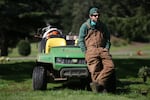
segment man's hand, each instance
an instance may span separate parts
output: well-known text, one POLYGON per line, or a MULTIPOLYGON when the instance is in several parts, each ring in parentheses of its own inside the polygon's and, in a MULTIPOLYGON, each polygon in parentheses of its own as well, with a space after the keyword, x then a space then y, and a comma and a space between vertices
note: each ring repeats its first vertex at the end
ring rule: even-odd
POLYGON ((105 51, 110 51, 106 48, 102 49, 105 51))

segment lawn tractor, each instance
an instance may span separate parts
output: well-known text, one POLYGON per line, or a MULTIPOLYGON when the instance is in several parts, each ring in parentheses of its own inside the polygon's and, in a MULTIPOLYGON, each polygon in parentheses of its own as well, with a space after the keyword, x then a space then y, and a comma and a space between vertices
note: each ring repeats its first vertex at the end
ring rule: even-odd
POLYGON ((66 81, 71 79, 75 79, 86 80, 89 78, 89 71, 88 71, 84 56, 84 54, 79 47, 74 45, 75 40, 66 40, 66 37, 65 39, 64 36, 62 37, 49 38, 46 42, 45 48, 44 52, 39 52, 39 54, 37 56, 36 62, 36 66, 34 67, 32 75, 33 85, 33 89, 36 90, 46 90, 47 88, 47 83, 51 82, 66 81))

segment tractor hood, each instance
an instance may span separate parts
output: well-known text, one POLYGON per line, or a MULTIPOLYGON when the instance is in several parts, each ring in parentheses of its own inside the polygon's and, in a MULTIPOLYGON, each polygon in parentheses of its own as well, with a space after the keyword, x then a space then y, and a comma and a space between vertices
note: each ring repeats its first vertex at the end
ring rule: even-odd
POLYGON ((83 52, 81 51, 80 47, 76 46, 59 46, 57 47, 52 47, 49 53, 45 54, 46 53, 42 53, 38 55, 37 61, 41 62, 54 63, 54 59, 57 57, 66 58, 85 58, 85 56, 83 52))
POLYGON ((79 47, 75 46, 64 46, 60 47, 56 47, 52 48, 51 53, 53 55, 55 55, 55 57, 59 57, 72 58, 83 58, 84 56, 84 54, 79 47))

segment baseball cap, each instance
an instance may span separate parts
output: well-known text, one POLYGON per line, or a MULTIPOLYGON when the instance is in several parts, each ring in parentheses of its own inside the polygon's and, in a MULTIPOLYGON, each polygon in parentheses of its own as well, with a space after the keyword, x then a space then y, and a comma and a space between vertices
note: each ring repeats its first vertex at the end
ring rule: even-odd
POLYGON ((95 13, 99 13, 99 12, 98 8, 94 7, 90 9, 89 14, 90 15, 91 15, 95 13))

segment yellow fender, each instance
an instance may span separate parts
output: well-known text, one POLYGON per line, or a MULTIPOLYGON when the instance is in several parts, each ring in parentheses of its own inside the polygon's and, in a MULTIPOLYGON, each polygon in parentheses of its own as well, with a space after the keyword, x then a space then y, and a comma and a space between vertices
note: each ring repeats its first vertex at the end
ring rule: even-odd
POLYGON ((63 38, 51 38, 47 40, 45 49, 45 53, 49 53, 51 48, 51 47, 62 46, 66 46, 66 40, 63 38))

